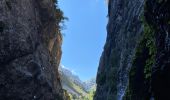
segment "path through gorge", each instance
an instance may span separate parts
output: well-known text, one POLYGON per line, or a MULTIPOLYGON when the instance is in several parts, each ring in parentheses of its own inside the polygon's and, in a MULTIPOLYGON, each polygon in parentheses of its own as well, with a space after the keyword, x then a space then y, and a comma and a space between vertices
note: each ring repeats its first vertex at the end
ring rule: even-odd
POLYGON ((7 0, 0 0, 0 100, 170 100, 169 92, 170 88, 170 39, 170 1, 166 0, 88 0, 84 1, 76 0, 7 0))

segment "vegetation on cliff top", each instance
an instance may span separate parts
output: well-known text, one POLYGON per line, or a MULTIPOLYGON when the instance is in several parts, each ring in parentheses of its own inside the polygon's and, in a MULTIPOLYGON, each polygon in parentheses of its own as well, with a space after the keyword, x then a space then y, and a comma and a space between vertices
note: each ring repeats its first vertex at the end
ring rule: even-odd
POLYGON ((64 16, 64 14, 62 10, 58 7, 58 0, 53 0, 56 10, 56 20, 57 30, 58 28, 60 32, 65 26, 64 23, 65 20, 68 20, 68 18, 64 16))

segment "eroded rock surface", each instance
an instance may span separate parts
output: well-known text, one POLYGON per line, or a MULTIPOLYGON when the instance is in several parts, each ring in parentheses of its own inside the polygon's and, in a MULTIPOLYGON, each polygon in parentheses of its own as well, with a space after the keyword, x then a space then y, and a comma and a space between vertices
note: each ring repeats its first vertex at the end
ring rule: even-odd
POLYGON ((61 44, 62 40, 61 35, 59 31, 56 26, 56 12, 55 5, 53 0, 0 0, 0 99, 3 100, 63 100, 63 91, 61 87, 58 72, 58 66, 60 61, 61 55, 61 44))
POLYGON ((107 39, 102 56, 101 55, 100 64, 98 69, 97 80, 97 90, 94 99, 97 100, 121 100, 123 95, 124 95, 125 91, 128 81, 128 76, 130 65, 131 67, 132 60, 137 42, 143 30, 142 25, 141 17, 143 10, 143 6, 144 0, 109 0, 108 9, 108 15, 109 19, 107 27, 107 39))
POLYGON ((144 18, 143 22, 144 26, 144 33, 136 50, 136 53, 133 62, 131 70, 129 74, 129 83, 128 87, 126 91, 126 95, 124 96, 124 100, 168 100, 170 99, 169 95, 170 83, 170 78, 169 80, 170 74, 170 48, 169 42, 170 38, 169 36, 170 28, 170 2, 167 0, 146 0, 144 14, 144 18))

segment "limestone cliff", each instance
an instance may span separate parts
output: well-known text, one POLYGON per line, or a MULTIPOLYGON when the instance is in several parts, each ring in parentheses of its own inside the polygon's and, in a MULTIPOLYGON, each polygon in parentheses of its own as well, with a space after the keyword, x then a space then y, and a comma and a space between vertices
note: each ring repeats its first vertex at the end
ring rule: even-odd
POLYGON ((102 56, 101 57, 97 75, 97 89, 96 94, 94 98, 94 100, 121 100, 126 88, 128 81, 128 74, 131 64, 137 42, 143 30, 142 26, 142 22, 140 17, 142 14, 143 10, 143 6, 144 0, 109 0, 108 9, 108 15, 109 19, 107 27, 107 39, 102 56))
POLYGON ((55 0, 0 0, 0 99, 3 100, 61 100, 65 99, 63 96, 63 91, 61 87, 58 72, 58 66, 60 61, 61 55, 61 47, 62 39, 61 34, 59 28, 59 23, 62 19, 60 15, 63 13, 57 8, 56 10, 55 0))

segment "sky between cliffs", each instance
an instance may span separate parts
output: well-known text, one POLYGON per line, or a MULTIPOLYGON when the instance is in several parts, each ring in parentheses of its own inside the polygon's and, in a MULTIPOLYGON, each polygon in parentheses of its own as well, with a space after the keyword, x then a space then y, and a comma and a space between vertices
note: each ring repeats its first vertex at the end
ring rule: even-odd
POLYGON ((63 51, 61 63, 64 66, 69 69, 77 75, 83 80, 87 80, 91 78, 96 77, 99 61, 100 57, 102 53, 106 37, 107 11, 107 7, 104 0, 59 0, 59 6, 63 11, 65 16, 69 18, 69 19, 70 20, 65 22, 66 28, 63 32, 65 34, 62 49, 62 53, 63 51))

